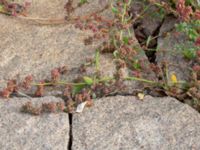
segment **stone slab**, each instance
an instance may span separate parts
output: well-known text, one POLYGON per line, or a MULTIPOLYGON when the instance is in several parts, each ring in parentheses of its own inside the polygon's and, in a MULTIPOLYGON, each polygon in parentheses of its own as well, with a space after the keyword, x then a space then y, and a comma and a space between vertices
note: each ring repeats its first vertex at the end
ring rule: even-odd
POLYGON ((30 100, 34 104, 38 105, 45 102, 58 102, 62 101, 62 99, 49 96, 51 97, 35 98, 31 99, 25 98, 20 98, 0 99, 0 149, 5 150, 20 150, 24 149, 29 150, 48 150, 52 149, 57 150, 68 150, 69 132, 70 128, 69 125, 69 121, 68 114, 64 113, 50 114, 43 114, 40 116, 34 116, 20 112, 21 106, 30 100))
POLYGON ((200 141, 200 114, 187 105, 180 103, 175 99, 170 97, 160 98, 154 98, 150 96, 146 96, 142 102, 135 97, 131 96, 122 97, 124 96, 116 96, 114 97, 108 97, 97 100, 92 108, 87 108, 80 114, 75 114, 73 117, 72 131, 73 135, 73 141, 72 150, 112 150, 119 150, 123 149, 130 150, 139 150, 137 149, 152 150, 158 149, 167 150, 177 150, 200 149, 199 139, 200 141))

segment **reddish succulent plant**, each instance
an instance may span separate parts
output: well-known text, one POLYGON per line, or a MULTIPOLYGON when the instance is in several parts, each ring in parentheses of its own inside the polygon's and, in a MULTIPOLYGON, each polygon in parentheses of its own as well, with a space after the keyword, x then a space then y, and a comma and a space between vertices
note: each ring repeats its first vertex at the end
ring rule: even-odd
POLYGON ((192 6, 186 6, 185 4, 185 0, 178 0, 177 3, 176 7, 176 11, 178 12, 180 19, 184 21, 188 21, 190 18, 190 16, 193 12, 192 8, 190 7, 192 6))
POLYGON ((42 81, 41 81, 39 85, 37 87, 37 91, 36 89, 35 95, 36 97, 40 97, 44 95, 44 83, 46 82, 42 81))
POLYGON ((200 38, 199 36, 195 42, 195 45, 198 46, 200 46, 200 38))
POLYGON ((60 74, 59 69, 55 68, 57 69, 53 69, 51 72, 51 78, 53 82, 55 82, 59 80, 60 76, 60 74))

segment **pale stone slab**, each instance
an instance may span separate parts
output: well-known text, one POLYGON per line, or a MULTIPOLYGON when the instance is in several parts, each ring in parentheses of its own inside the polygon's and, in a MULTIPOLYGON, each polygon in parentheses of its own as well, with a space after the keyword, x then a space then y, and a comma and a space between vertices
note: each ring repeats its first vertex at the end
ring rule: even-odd
POLYGON ((144 101, 137 100, 137 97, 127 96, 128 97, 119 96, 113 97, 103 98, 96 101, 95 100, 94 107, 85 109, 83 113, 74 115, 73 118, 72 130, 73 136, 73 144, 72 149, 75 150, 119 150, 123 149, 128 150, 140 150, 138 149, 151 150, 159 149, 166 150, 177 150, 200 149, 199 139, 200 140, 200 114, 187 105, 180 103, 176 99, 168 97, 162 98, 154 98, 150 96, 145 97, 144 101))
POLYGON ((43 114, 40 116, 34 116, 20 112, 21 106, 30 100, 34 104, 41 104, 45 102, 58 102, 62 101, 62 99, 49 96, 51 97, 35 98, 31 99, 25 98, 10 98, 9 100, 1 99, 0 100, 0 149, 5 150, 44 150, 48 150, 52 149, 57 150, 68 150, 69 134, 70 127, 69 126, 69 121, 68 114, 64 113, 50 114, 43 114))

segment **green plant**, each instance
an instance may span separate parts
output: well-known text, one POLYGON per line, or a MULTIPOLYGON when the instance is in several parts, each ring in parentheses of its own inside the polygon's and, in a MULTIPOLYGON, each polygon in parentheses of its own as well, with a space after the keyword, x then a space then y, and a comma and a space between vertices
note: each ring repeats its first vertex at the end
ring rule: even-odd
POLYGON ((184 54, 185 58, 190 59, 190 60, 195 58, 196 57, 196 53, 195 49, 191 49, 193 48, 189 49, 184 49, 183 52, 183 56, 184 54))
POLYGON ((200 20, 192 20, 188 22, 182 22, 176 25, 176 27, 177 31, 182 32, 183 32, 188 36, 190 40, 195 41, 196 41, 196 40, 199 36, 199 32, 198 34, 200 27, 200 20))
POLYGON ((82 5, 88 2, 88 0, 80 0, 79 5, 82 5))
POLYGON ((182 54, 183 54, 183 55, 186 59, 191 60, 197 57, 197 52, 199 48, 200 47, 195 46, 194 43, 195 42, 190 41, 183 44, 180 44, 176 46, 176 51, 179 52, 175 55, 182 54))
MULTIPOLYGON (((188 90, 197 80, 191 82, 191 84, 178 80, 175 73, 170 77, 168 77, 168 66, 163 65, 163 81, 153 80, 149 80, 142 76, 142 71, 146 71, 149 67, 157 73, 162 72, 158 65, 154 64, 148 64, 147 69, 143 69, 145 65, 143 59, 140 58, 144 53, 134 40, 135 40, 132 36, 132 25, 139 19, 145 17, 145 15, 149 15, 152 17, 159 17, 163 18, 167 14, 172 14, 179 19, 180 22, 176 26, 177 31, 186 33, 190 40, 189 46, 182 45, 178 45, 176 49, 178 53, 173 53, 176 55, 183 54, 184 57, 190 60, 197 58, 199 47, 199 29, 200 21, 197 19, 198 13, 195 0, 187 0, 186 2, 183 0, 164 2, 160 3, 160 0, 145 0, 145 4, 148 3, 149 5, 143 7, 141 13, 133 17, 129 11, 134 0, 113 0, 110 6, 111 10, 114 14, 114 18, 110 20, 106 19, 99 15, 106 7, 99 11, 84 15, 70 18, 68 18, 67 23, 75 23, 75 27, 81 30, 91 30, 95 35, 88 38, 85 43, 89 45, 94 40, 102 39, 105 41, 100 48, 95 51, 95 57, 91 63, 95 69, 94 73, 89 76, 82 75, 80 78, 72 81, 65 81, 61 80, 63 69, 61 68, 56 68, 51 71, 51 79, 48 81, 42 81, 34 83, 32 76, 27 76, 21 84, 14 80, 9 81, 6 88, 1 91, 1 96, 7 98, 16 93, 24 96, 28 96, 20 91, 22 89, 28 89, 33 86, 37 87, 35 94, 36 97, 44 96, 46 88, 51 87, 55 88, 60 87, 64 88, 63 96, 68 112, 73 112, 75 107, 86 100, 91 107, 92 99, 119 93, 124 89, 123 81, 136 81, 148 84, 149 87, 155 87, 161 90, 165 90, 167 95, 172 95, 176 97, 179 89, 188 90), (112 77, 101 76, 100 56, 102 52, 106 52, 113 53, 116 60, 122 62, 117 67, 116 75, 112 77), (152 6, 157 6, 158 9, 155 13, 149 14, 145 12, 152 6), (132 71, 128 76, 123 76, 122 69, 126 66, 132 71), (168 83, 168 79, 171 79, 171 84, 168 83), (196 45, 194 47, 194 41, 196 45), (181 85, 180 87, 176 85, 181 85)), ((31 103, 29 103, 22 107, 24 111, 37 115, 41 114, 43 112, 54 112, 60 109, 56 104, 52 103, 48 104, 43 104, 40 108, 33 107, 31 103)), ((11 15, 13 12, 17 13, 15 9, 7 9, 8 3, 4 0, 0 0, 0 12, 11 15)), ((151 41, 157 39, 160 35, 150 35, 143 44, 147 47, 149 47, 151 41)), ((65 8, 69 15, 75 8, 72 7, 72 0, 69 0, 65 8)), ((79 7, 88 2, 87 0, 79 0, 79 7)), ((25 19, 45 21, 45 19, 37 18, 27 18, 25 19)), ((195 65, 194 70, 199 70, 199 65, 195 65)), ((82 65, 79 69, 84 70, 85 65, 82 65)), ((66 19, 62 19, 61 22, 66 23, 66 19)), ((61 110, 63 111, 64 107, 63 104, 61 110)), ((153 47, 151 51, 156 51, 153 47)), ((50 24, 54 21, 46 19, 51 22, 50 24)))

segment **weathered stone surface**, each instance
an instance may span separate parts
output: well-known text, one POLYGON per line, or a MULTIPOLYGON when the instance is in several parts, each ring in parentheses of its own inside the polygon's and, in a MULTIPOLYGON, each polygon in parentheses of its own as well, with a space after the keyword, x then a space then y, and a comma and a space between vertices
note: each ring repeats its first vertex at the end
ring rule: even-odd
POLYGON ((72 149, 75 150, 112 150, 119 150, 123 149, 130 150, 136 150, 140 149, 151 150, 159 149, 166 150, 175 150, 180 149, 184 150, 193 149, 200 149, 199 139, 200 141, 200 114, 187 105, 180 103, 176 99, 168 97, 164 98, 155 98, 148 96, 145 97, 144 101, 137 100, 135 97, 129 96, 126 97, 120 96, 104 98, 95 101, 94 107, 85 109, 83 113, 73 115, 73 144, 72 149))
MULTIPOLYGON (((2 86, 4 81, 8 79, 15 78, 20 79, 29 74, 33 74, 37 80, 39 80, 50 77, 50 72, 53 68, 63 66, 67 66, 69 70, 74 68, 78 68, 81 64, 85 63, 86 58, 93 58, 95 53, 96 48, 99 46, 100 42, 96 42, 90 45, 84 45, 84 40, 93 34, 89 31, 81 31, 77 29, 72 25, 68 24, 58 25, 53 25, 49 26, 36 24, 29 21, 26 21, 3 15, 0 15, 0 33, 1 37, 0 44, 0 81, 2 86)), ((44 0, 39 2, 33 1, 29 11, 29 18, 60 18, 66 15, 64 8, 65 0, 58 0, 54 1, 44 0)), ((100 61, 101 67, 103 68, 102 73, 103 75, 108 76, 115 72, 115 66, 112 62, 112 57, 105 57, 102 55, 103 58, 100 61), (108 74, 105 72, 109 70, 108 74)), ((64 77, 66 80, 70 80, 78 76, 79 72, 73 73, 71 72, 64 77)))
POLYGON ((29 1, 31 4, 30 8, 29 6, 27 12, 28 12, 28 16, 39 18, 60 18, 66 15, 66 13, 64 9, 64 6, 68 0, 50 0, 46 1, 46 0, 41 1, 35 0, 13 0, 13 2, 20 3, 20 4, 24 4, 24 3, 29 1))
MULTIPOLYGON (((100 45, 101 41, 94 42, 90 45, 85 45, 84 40, 93 34, 89 31, 82 31, 75 28, 73 24, 49 25, 39 25, 32 22, 21 19, 0 15, 1 22, 0 23, 0 32, 1 36, 0 45, 0 88, 5 87, 6 85, 6 80, 13 79, 21 80, 27 75, 32 74, 37 81, 46 79, 50 79, 50 71, 56 67, 67 66, 69 72, 62 77, 62 80, 65 80, 69 82, 75 78, 86 75, 89 76, 95 72, 95 67, 88 67, 85 73, 80 73, 78 67, 85 62, 86 58, 94 58, 96 48, 100 45)), ((67 1, 63 0, 50 1, 46 0, 38 2, 33 0, 28 12, 28 18, 64 18, 65 14, 64 5, 67 1)), ((89 3, 85 4, 81 7, 74 10, 71 16, 85 15, 92 12, 98 11, 105 7, 111 0, 106 0, 102 1, 98 0, 91 1, 89 3)), ((107 76, 112 77, 116 72, 116 66, 111 54, 105 54, 100 56, 100 70, 103 77, 107 76)), ((142 77, 148 79, 156 79, 149 67, 149 62, 144 52, 140 47, 136 38, 136 42, 138 55, 134 58, 143 63, 146 69, 141 69, 145 71, 142 77)), ((141 85, 141 82, 133 81, 129 81, 126 85, 130 85, 126 91, 130 94, 139 85, 141 85)), ((113 17, 112 13, 110 9, 107 9, 100 14, 109 19, 113 17)), ((79 1, 77 0, 72 2, 75 8, 79 1)), ((24 2, 24 0, 19 0, 20 2, 24 2)))
MULTIPOLYGON (((105 9, 108 4, 108 7, 111 1, 112 3, 112 0, 87 0, 87 3, 85 4, 81 7, 79 8, 81 9, 76 9, 73 15, 77 16, 89 13, 91 13, 102 10, 104 7, 105 9)), ((78 7, 77 6, 80 1, 78 0, 74 0, 73 3, 74 7, 78 7)), ((109 15, 111 15, 113 17, 111 10, 109 15)))
POLYGON ((37 150, 57 149, 68 150, 69 132, 69 123, 68 114, 64 113, 54 114, 43 114, 40 116, 33 116, 28 114, 20 113, 20 109, 23 104, 30 101, 34 104, 40 104, 44 102, 49 102, 56 101, 54 102, 63 101, 59 98, 51 97, 46 97, 42 98, 36 98, 30 100, 26 98, 11 98, 8 100, 0 99, 0 136, 1 140, 0 141, 0 145, 1 149, 8 150, 12 150, 10 149, 17 150, 23 149, 30 150, 34 150, 39 149, 37 150))
POLYGON ((166 69, 168 70, 167 75, 169 77, 168 81, 169 85, 171 81, 172 82, 170 78, 172 74, 175 74, 177 76, 177 80, 180 81, 187 81, 189 80, 191 76, 191 71, 188 69, 191 67, 189 62, 190 61, 186 59, 183 54, 183 48, 181 49, 179 48, 178 50, 178 46, 182 45, 183 46, 188 47, 188 41, 187 36, 181 33, 178 33, 174 31, 175 27, 175 23, 177 23, 177 19, 171 16, 170 16, 166 18, 160 30, 160 38, 158 38, 158 44, 156 56, 156 60, 159 66, 161 67, 163 65, 163 61, 167 63, 167 67, 166 69), (166 35, 167 36, 162 36, 162 35, 166 35))

